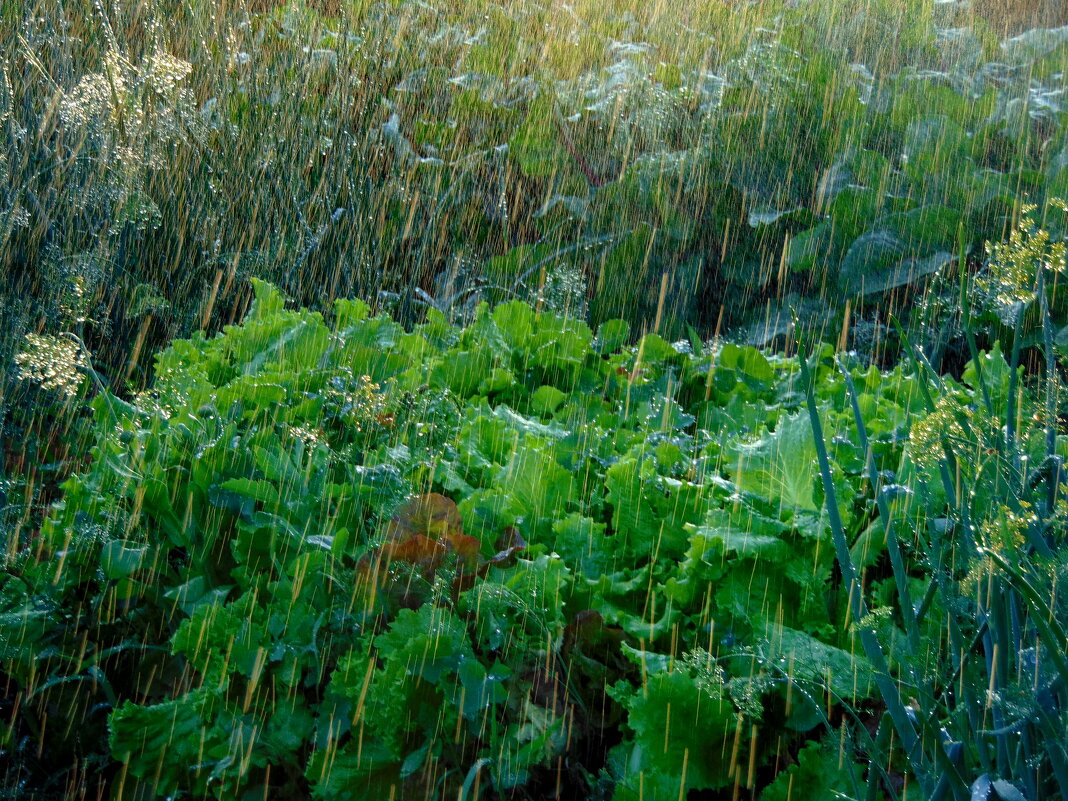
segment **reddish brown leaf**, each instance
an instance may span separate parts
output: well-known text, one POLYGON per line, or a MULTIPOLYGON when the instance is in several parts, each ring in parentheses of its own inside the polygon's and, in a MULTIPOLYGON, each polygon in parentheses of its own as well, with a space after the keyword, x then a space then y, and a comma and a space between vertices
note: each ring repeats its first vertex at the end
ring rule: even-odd
POLYGON ((383 551, 389 560, 406 562, 434 570, 446 554, 445 546, 441 543, 419 534, 413 534, 399 541, 386 543, 383 547, 383 551))
POLYGON ((419 534, 436 539, 442 539, 449 534, 462 533, 462 523, 455 502, 437 493, 428 493, 413 498, 399 508, 391 521, 391 529, 406 533, 419 534))
POLYGON ((600 645, 615 645, 623 640, 623 632, 620 628, 606 626, 600 613, 595 610, 584 610, 577 613, 573 619, 564 629, 562 649, 566 652, 576 647, 594 649, 600 645))
POLYGON ((577 642, 592 637, 603 628, 603 618, 600 613, 594 610, 582 610, 577 613, 571 622, 565 626, 564 635, 564 647, 569 648, 577 642))
POLYGON ((446 534, 446 540, 451 549, 466 563, 478 562, 481 544, 478 538, 461 533, 446 534))
POLYGON ((488 560, 489 564, 498 567, 508 567, 515 563, 516 554, 526 549, 526 542, 517 529, 513 527, 507 527, 494 544, 498 552, 488 560))
POLYGON ((378 560, 366 555, 358 560, 355 566, 355 571, 358 581, 369 582, 376 576, 378 565, 378 560))
POLYGON ((511 549, 518 550, 524 550, 527 543, 517 528, 508 525, 497 539, 494 546, 500 551, 511 549))
POLYGON ((453 598, 455 599, 458 595, 474 586, 476 578, 484 573, 483 566, 475 566, 474 570, 470 569, 465 570, 462 565, 453 579, 452 588, 453 598))

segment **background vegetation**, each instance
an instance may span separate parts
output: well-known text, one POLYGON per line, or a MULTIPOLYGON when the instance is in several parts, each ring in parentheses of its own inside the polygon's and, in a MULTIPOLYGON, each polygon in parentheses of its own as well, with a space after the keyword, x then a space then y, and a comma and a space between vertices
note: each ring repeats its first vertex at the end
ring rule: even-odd
POLYGON ((300 301, 325 309, 335 297, 358 295, 412 320, 429 303, 460 315, 481 299, 534 295, 605 318, 619 311, 651 327, 666 276, 661 326, 683 334, 685 322, 709 331, 758 321, 788 296, 847 292, 889 311, 917 294, 912 285, 961 253, 981 256, 983 242, 1007 235, 1021 202, 1065 193, 1065 146, 1059 93, 1066 49, 1060 32, 1037 31, 1003 46, 980 17, 968 29, 955 4, 869 2, 850 14, 818 0, 791 5, 710 3, 682 16, 657 4, 571 5, 451 3, 439 10, 417 3, 205 4, 164 1, 104 4, 73 2, 3 6, 7 197, 3 244, 6 314, 19 328, 78 323, 106 375, 143 387, 155 345, 183 333, 239 319, 249 300, 247 276, 270 277, 300 301))

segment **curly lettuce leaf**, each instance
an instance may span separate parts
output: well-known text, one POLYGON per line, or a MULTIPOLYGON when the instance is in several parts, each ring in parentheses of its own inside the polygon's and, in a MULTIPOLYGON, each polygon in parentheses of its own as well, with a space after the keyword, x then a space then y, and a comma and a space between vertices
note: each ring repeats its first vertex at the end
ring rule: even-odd
POLYGON ((735 708, 725 691, 724 678, 712 659, 675 663, 663 656, 633 649, 624 650, 647 676, 639 688, 621 681, 609 688, 609 695, 626 709, 629 734, 616 758, 619 783, 613 798, 619 801, 641 798, 676 798, 692 790, 718 789, 730 784, 735 770, 744 770, 748 763, 749 726, 735 708), (737 734, 741 736, 741 749, 733 748, 737 734))

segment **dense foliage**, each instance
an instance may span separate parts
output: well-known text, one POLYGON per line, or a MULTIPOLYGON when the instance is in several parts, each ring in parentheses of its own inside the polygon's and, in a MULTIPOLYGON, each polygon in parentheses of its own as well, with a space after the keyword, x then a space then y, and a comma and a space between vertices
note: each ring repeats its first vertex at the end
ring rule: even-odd
POLYGON ((931 382, 913 365, 883 373, 822 349, 808 361, 695 338, 673 345, 654 333, 630 342, 625 321, 586 324, 517 302, 478 309, 471 325, 458 330, 437 314, 409 331, 357 301, 337 301, 328 324, 318 313, 286 310, 278 290, 261 282, 246 321, 215 337, 177 341, 157 357, 155 386, 127 403, 107 392, 96 395, 92 462, 70 480, 39 534, 8 546, 0 620, 3 665, 14 692, 2 747, 21 761, 23 782, 108 784, 118 798, 544 797, 673 799, 689 791, 754 789, 764 799, 897 796, 902 778, 958 797, 972 781, 1003 798, 1042 798, 1064 783, 1063 603, 1052 591, 1064 569, 1055 552, 1066 509, 1060 498, 1062 439, 1051 434, 1047 405, 1024 390, 1000 353, 980 354, 960 382, 931 382))
POLYGON ((1067 353, 1068 27, 1011 30, 1014 21, 1065 22, 1057 3, 794 0, 667 5, 634 0, 516 1, 278 0, 0 0, 0 682, 0 797, 44 799, 614 799, 705 798, 1026 801, 1068 796, 1068 612, 1058 586, 1066 574, 1063 361, 1067 353))
MULTIPOLYGON (((692 325, 705 336, 732 331, 751 344, 782 344, 794 309, 804 324, 888 362, 900 349, 886 313, 899 313, 906 327, 933 343, 934 365, 956 371, 965 360, 953 265, 979 266, 984 240, 999 240, 1015 225, 1020 204, 1068 194, 1068 147, 1064 124, 1065 29, 1038 29, 1008 40, 962 3, 874 0, 847 9, 835 0, 712 2, 676 9, 636 0, 567 3, 393 0, 147 0, 133 4, 92 0, 0 1, 0 399, 0 516, 34 526, 60 478, 79 460, 79 446, 51 435, 70 424, 62 404, 27 388, 11 359, 19 352, 51 347, 76 366, 90 350, 100 378, 120 395, 149 385, 154 353, 168 341, 240 320, 251 300, 248 277, 264 277, 313 310, 326 311, 337 297, 359 297, 408 325, 435 307, 455 322, 468 320, 479 302, 520 298, 598 322, 618 316, 674 339, 692 325), (54 338, 74 332, 87 347, 54 338)), ((1027 21, 1042 10, 1028 0, 998 6, 1027 21)), ((1010 340, 1011 325, 979 340, 1010 340)), ((1035 20, 1060 25, 1062 11, 1035 20)))

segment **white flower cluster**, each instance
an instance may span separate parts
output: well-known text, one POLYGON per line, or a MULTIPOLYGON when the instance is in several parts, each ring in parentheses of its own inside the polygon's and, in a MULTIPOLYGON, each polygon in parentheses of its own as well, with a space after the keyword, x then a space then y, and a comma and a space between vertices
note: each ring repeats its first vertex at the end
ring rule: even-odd
POLYGON ((20 378, 38 383, 43 389, 55 391, 67 397, 74 397, 84 381, 88 364, 84 352, 75 341, 53 336, 30 333, 25 336, 26 346, 15 358, 20 378))

